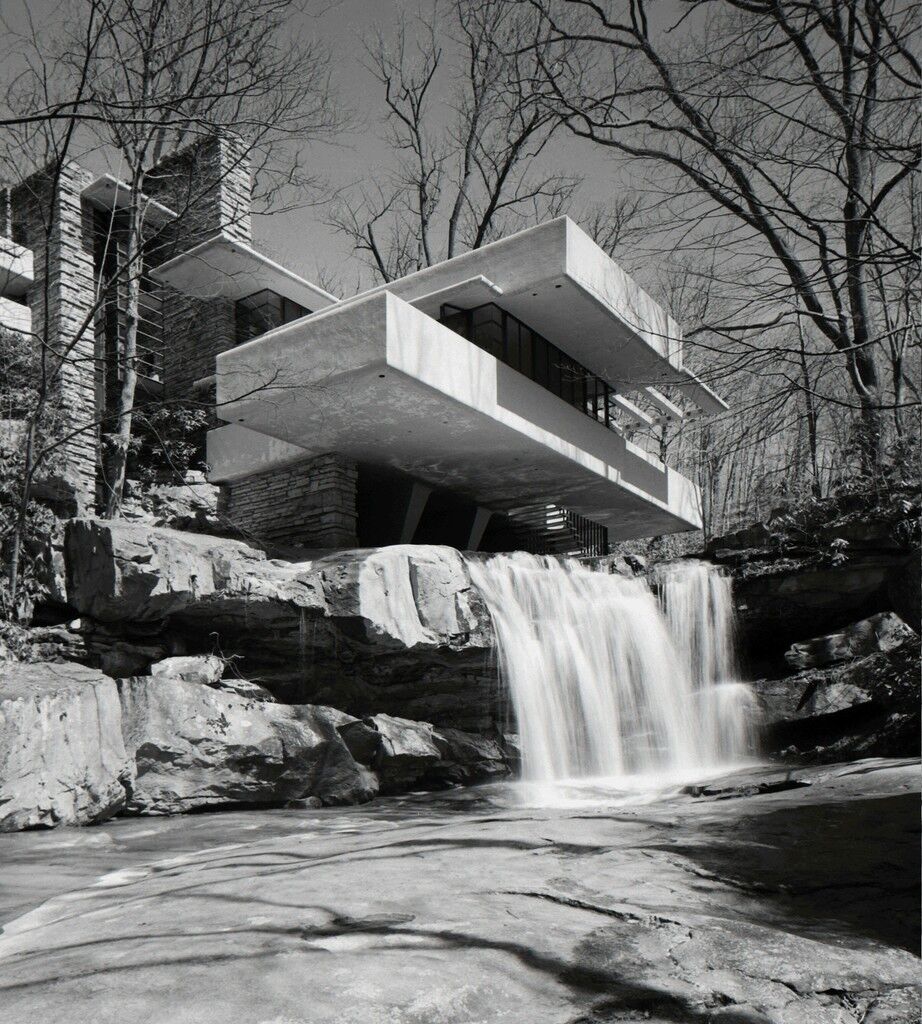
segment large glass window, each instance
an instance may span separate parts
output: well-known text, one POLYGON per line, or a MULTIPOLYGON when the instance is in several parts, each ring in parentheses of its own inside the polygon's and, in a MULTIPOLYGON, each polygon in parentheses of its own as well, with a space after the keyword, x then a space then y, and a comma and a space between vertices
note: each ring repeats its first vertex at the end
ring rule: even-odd
POLYGON ((465 310, 446 304, 441 309, 440 322, 498 359, 522 373, 582 412, 611 429, 616 430, 615 407, 611 400, 615 390, 608 383, 568 356, 542 336, 494 303, 465 310))
POLYGON ((277 327, 309 314, 311 310, 271 290, 265 289, 236 301, 236 343, 240 344, 253 339, 277 327))

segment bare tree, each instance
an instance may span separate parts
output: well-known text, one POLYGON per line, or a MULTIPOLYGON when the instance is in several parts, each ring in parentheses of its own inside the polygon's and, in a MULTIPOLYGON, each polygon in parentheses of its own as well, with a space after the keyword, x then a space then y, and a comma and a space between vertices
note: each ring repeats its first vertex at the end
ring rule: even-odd
POLYGON ((912 6, 893 0, 684 0, 674 21, 645 0, 529 0, 542 91, 572 133, 632 162, 634 172, 657 196, 669 227, 659 256, 669 249, 694 256, 719 253, 718 261, 706 260, 709 285, 723 293, 725 316, 690 341, 712 345, 718 338, 739 357, 800 358, 799 345, 791 352, 789 331, 764 338, 769 329, 804 320, 821 347, 807 359, 839 361, 849 390, 821 397, 857 409, 862 424, 864 468, 874 472, 883 454, 885 420, 919 400, 906 396, 901 375, 889 376, 885 354, 894 330, 886 321, 894 300, 880 298, 880 282, 890 287, 915 264, 906 186, 918 164, 918 63, 911 50, 912 6))
MULTIPOLYGON (((104 141, 116 149, 128 191, 124 230, 125 326, 119 354, 120 383, 104 470, 107 516, 117 515, 122 500, 137 379, 137 343, 145 222, 149 205, 144 192, 147 177, 165 153, 198 137, 230 132, 243 141, 235 158, 246 162, 255 151, 264 157, 270 148, 295 136, 300 142, 327 132, 337 124, 328 89, 326 60, 321 52, 292 38, 290 20, 294 7, 290 0, 255 0, 247 4, 218 0, 203 4, 178 0, 108 0, 102 13, 103 28, 88 66, 87 85, 91 111, 102 120, 93 123, 104 141)), ((85 62, 81 35, 65 48, 63 64, 78 69, 85 62)), ((100 0, 84 0, 88 15, 99 16, 100 0)))
POLYGON ((550 172, 542 159, 559 121, 531 90, 537 67, 534 54, 522 52, 521 23, 502 0, 438 0, 427 14, 401 20, 392 38, 380 33, 366 46, 367 66, 381 88, 388 145, 395 155, 396 167, 383 173, 375 188, 352 189, 335 208, 331 223, 348 237, 382 281, 387 281, 480 246, 509 231, 561 213, 577 185, 577 177, 550 172))
MULTIPOLYGON (((39 378, 29 410, 25 410, 21 482, 16 520, 9 537, 8 600, 15 607, 23 533, 36 474, 76 435, 111 429, 114 443, 105 469, 106 514, 117 515, 121 503, 135 401, 141 280, 152 254, 163 246, 163 232, 148 219, 152 203, 144 190, 160 158, 177 147, 230 131, 237 141, 234 160, 255 166, 261 199, 270 200, 282 185, 306 186, 299 172, 298 151, 305 141, 331 132, 341 124, 331 93, 326 52, 292 34, 289 18, 295 7, 291 0, 257 0, 243 7, 227 0, 199 4, 178 0, 77 0, 63 39, 34 27, 21 42, 25 56, 8 85, 9 126, 1 154, 7 180, 22 176, 22 166, 37 166, 35 210, 40 219, 46 257, 58 219, 57 189, 62 175, 81 147, 103 147, 118 154, 120 176, 127 185, 128 199, 119 214, 123 222, 121 244, 106 278, 98 280, 95 300, 79 324, 62 337, 49 319, 49 272, 39 274, 46 294, 30 336, 39 354, 39 378), (95 321, 115 283, 124 289, 126 317, 117 355, 119 386, 114 415, 71 424, 65 431, 47 429, 58 381, 75 360, 82 340, 93 335, 95 321)), ((174 206, 172 231, 181 230, 184 219, 195 216, 204 195, 197 186, 188 185, 174 206)))

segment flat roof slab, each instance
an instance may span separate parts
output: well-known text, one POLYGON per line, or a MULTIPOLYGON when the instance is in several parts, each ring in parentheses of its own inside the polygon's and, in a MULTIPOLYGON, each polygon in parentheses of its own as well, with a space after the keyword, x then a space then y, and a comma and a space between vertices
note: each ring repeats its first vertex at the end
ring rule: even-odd
POLYGON ((178 291, 204 299, 220 297, 235 300, 269 289, 313 311, 324 309, 337 302, 336 297, 244 243, 219 235, 166 262, 150 273, 154 279, 169 285, 178 291))

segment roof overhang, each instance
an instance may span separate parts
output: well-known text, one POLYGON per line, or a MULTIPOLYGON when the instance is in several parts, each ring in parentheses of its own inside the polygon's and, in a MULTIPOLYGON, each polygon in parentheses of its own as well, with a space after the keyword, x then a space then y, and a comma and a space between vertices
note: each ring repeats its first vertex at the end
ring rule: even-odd
POLYGON ((707 416, 718 415, 729 410, 730 405, 691 371, 683 370, 682 377, 673 384, 685 398, 698 407, 707 416))
POLYGON ((430 485, 452 490, 486 507, 501 510, 539 502, 559 504, 607 525, 616 539, 693 529, 701 524, 695 485, 638 447, 395 296, 385 292, 299 320, 219 355, 217 363, 217 406, 221 417, 234 425, 211 434, 208 459, 213 480, 232 480, 290 462, 300 448, 306 457, 332 451, 357 462, 389 466, 430 485))
POLYGON ((684 396, 697 405, 700 397, 709 411, 724 404, 683 367, 680 325, 570 219, 563 216, 383 285, 342 303, 356 302, 383 291, 389 291, 434 318, 444 303, 466 307, 495 302, 622 392, 648 400, 644 388, 682 386, 684 396))
POLYGON ((338 301, 336 297, 265 256, 244 243, 219 235, 201 243, 192 249, 164 263, 150 273, 153 278, 183 293, 202 299, 223 298, 237 300, 267 288, 313 311, 324 309, 338 301))
MULTIPOLYGON (((129 208, 131 201, 131 190, 129 185, 110 174, 104 174, 96 179, 83 189, 81 194, 84 199, 96 208, 105 211, 123 211, 129 208)), ((140 199, 145 223, 155 227, 159 227, 177 217, 173 210, 142 193, 140 199)))
POLYGON ((32 251, 6 237, 0 237, 0 297, 17 298, 24 296, 29 288, 34 282, 34 264, 32 251))

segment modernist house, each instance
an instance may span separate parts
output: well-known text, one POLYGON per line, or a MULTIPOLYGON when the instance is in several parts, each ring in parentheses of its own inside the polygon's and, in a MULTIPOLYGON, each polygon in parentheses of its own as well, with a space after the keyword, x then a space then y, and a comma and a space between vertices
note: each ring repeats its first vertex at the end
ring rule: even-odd
MULTIPOLYGON (((572 220, 559 218, 350 298, 339 299, 254 248, 249 229, 249 177, 226 140, 214 140, 172 157, 159 190, 150 197, 152 228, 160 233, 146 272, 145 395, 214 394, 216 424, 206 443, 210 479, 221 485, 221 510, 240 528, 273 543, 318 547, 418 542, 446 543, 468 550, 528 549, 602 554, 613 540, 693 529, 701 524, 696 487, 631 438, 660 419, 715 414, 727 406, 683 364, 680 328, 572 220), (194 206, 192 219, 174 213, 194 206)), ((110 178, 88 180, 75 171, 66 182, 72 228, 52 241, 52 274, 63 313, 100 279, 106 255, 98 241, 117 219, 121 184, 110 178)), ((29 270, 30 220, 16 209, 29 206, 12 190, 9 241, 1 321, 35 312, 38 274, 29 270)), ((92 401, 104 409, 119 328, 117 298, 95 325, 92 382, 92 401)), ((81 450, 82 504, 91 507, 93 461, 81 450)))

